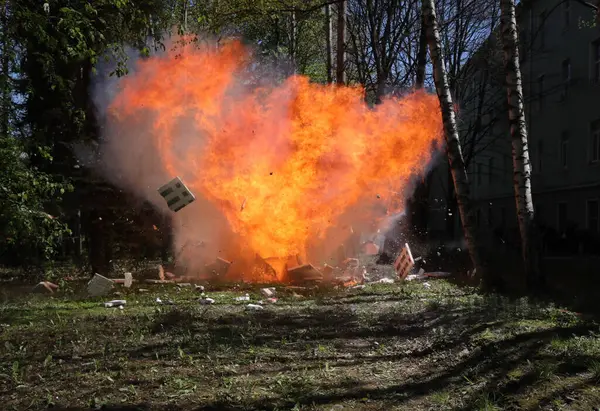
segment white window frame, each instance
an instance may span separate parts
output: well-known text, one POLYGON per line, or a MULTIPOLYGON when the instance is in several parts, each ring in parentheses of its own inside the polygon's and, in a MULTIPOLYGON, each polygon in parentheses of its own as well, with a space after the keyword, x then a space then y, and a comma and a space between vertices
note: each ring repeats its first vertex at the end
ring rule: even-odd
POLYGON ((591 230, 589 218, 590 203, 593 202, 597 203, 596 204, 597 212, 597 219, 596 226, 594 230, 595 234, 600 232, 600 200, 597 198, 590 198, 586 200, 586 226, 587 230, 591 230))

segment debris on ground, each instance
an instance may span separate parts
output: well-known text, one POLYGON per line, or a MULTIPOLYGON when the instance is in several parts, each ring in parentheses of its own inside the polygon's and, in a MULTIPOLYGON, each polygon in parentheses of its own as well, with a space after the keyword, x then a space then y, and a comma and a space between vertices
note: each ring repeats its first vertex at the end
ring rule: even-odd
POLYGON ((226 275, 228 270, 232 263, 230 261, 217 257, 214 263, 206 264, 205 269, 207 273, 213 276, 222 276, 226 275))
POLYGON ((121 309, 123 309, 123 306, 126 305, 126 300, 114 300, 104 303, 104 307, 106 308, 117 307, 121 309))
POLYGON ((264 305, 266 301, 266 303, 270 303, 272 304, 277 302, 279 300, 276 298, 268 298, 264 301, 262 300, 258 301, 258 304, 263 305, 264 305))
POLYGON ((264 307, 260 305, 256 304, 248 304, 246 307, 247 310, 253 310, 255 311, 264 310, 264 307))
POLYGON ((118 279, 110 279, 112 280, 114 284, 122 284, 126 288, 130 288, 132 285, 133 281, 133 277, 132 273, 128 272, 127 272, 125 273, 124 274, 124 278, 118 279))
POLYGON ((452 273, 448 272, 441 272, 437 271, 439 272, 429 272, 422 274, 426 277, 433 278, 443 278, 450 277, 452 273))
POLYGON ((404 279, 407 281, 422 280, 426 278, 427 278, 424 274, 424 270, 422 267, 417 274, 410 274, 404 279))
POLYGON ((272 287, 270 288, 264 288, 260 290, 261 294, 266 297, 272 297, 275 293, 276 289, 272 287))
POLYGON ((236 296, 235 301, 250 301, 250 297, 249 294, 246 293, 244 296, 237 297, 236 296))
POLYGON ((431 284, 427 282, 424 282, 423 285, 424 287, 429 289, 430 287, 431 289, 431 284))
POLYGON ((177 283, 177 287, 182 288, 190 287, 193 285, 190 283, 177 283))
POLYGON ((354 289, 363 289, 367 286, 363 284, 359 284, 359 285, 352 286, 351 288, 354 289))
POLYGON ((323 281, 323 274, 311 264, 303 264, 288 269, 288 275, 291 282, 296 284, 315 283, 319 283, 323 281))
POLYGON ((215 303, 215 300, 211 298, 205 296, 201 296, 199 300, 200 304, 210 305, 215 303))
POLYGON ((395 283, 395 281, 394 279, 383 277, 385 278, 381 278, 381 279, 371 283, 372 284, 391 284, 395 283))
POLYGON ((88 293, 93 297, 105 295, 109 293, 112 290, 114 283, 112 280, 105 277, 99 274, 95 274, 93 278, 89 282, 87 288, 88 293))
POLYGON ((201 285, 196 285, 194 289, 194 291, 203 293, 205 291, 205 287, 201 285))
POLYGON ((169 182, 158 189, 158 191, 165 200, 170 210, 177 212, 195 200, 195 197, 179 177, 175 177, 169 182))
POLYGON ((156 301, 158 304, 167 305, 175 305, 174 301, 170 300, 171 299, 164 301, 157 297, 156 300, 156 301))
POLYGON ((43 292, 53 294, 56 289, 57 291, 58 287, 59 286, 55 284, 48 281, 42 281, 34 286, 33 289, 34 292, 43 292))

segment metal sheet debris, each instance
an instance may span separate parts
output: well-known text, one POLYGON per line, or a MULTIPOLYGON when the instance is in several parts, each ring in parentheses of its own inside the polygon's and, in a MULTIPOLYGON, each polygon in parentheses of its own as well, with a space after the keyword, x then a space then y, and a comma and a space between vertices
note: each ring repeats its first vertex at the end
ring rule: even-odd
POLYGON ((165 200, 170 210, 177 212, 194 201, 195 201, 195 197, 179 177, 175 177, 175 178, 158 189, 158 191, 165 200))

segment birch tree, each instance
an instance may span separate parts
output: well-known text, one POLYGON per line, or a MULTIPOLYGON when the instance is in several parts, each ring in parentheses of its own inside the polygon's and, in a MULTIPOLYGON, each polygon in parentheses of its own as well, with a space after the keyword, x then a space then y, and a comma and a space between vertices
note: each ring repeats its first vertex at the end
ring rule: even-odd
POLYGON ((522 82, 519 59, 517 27, 515 5, 514 0, 500 0, 501 12, 501 26, 508 107, 508 111, 512 148, 513 166, 514 170, 513 179, 519 228, 521 238, 522 254, 525 265, 528 287, 535 292, 537 287, 542 285, 537 257, 535 238, 535 221, 534 208, 531 189, 531 165, 529 155, 527 128, 525 115, 522 82))
POLYGON ((442 114, 449 166, 451 170, 460 215, 462 221, 465 239, 471 259, 480 276, 485 280, 490 280, 485 274, 485 266, 476 229, 476 219, 470 196, 470 187, 461 149, 453 102, 445 66, 435 8, 434 0, 422 0, 422 13, 427 29, 427 40, 429 47, 430 55, 433 66, 434 81, 441 108, 442 114))

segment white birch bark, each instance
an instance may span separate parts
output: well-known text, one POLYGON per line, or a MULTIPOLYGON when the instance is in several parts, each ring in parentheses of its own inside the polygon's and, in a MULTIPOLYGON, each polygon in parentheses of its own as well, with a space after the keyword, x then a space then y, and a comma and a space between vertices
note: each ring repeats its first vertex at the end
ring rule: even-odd
POLYGON ((422 12, 427 30, 427 40, 434 71, 434 80, 441 107, 447 151, 447 155, 455 189, 459 211, 461 218, 466 242, 471 259, 479 275, 486 279, 486 272, 476 228, 476 220, 470 197, 470 188, 460 144, 453 103, 443 57, 438 24, 435 9, 434 0, 422 0, 422 12))
POLYGON ((519 59, 516 13, 514 0, 500 0, 501 12, 501 32, 502 36, 507 98, 514 170, 513 179, 518 221, 521 238, 522 252, 529 287, 535 287, 538 280, 539 270, 538 266, 535 240, 534 209, 531 187, 531 166, 529 154, 527 128, 525 115, 522 82, 519 59))

